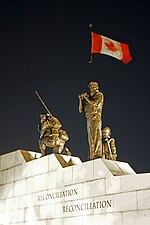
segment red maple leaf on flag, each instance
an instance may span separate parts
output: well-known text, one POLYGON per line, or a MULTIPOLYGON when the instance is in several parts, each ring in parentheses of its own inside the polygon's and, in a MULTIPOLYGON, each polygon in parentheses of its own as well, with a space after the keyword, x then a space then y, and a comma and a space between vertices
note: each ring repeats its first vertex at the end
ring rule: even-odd
POLYGON ((105 42, 105 44, 108 49, 108 50, 116 52, 118 50, 115 46, 113 42, 109 41, 110 42, 105 42))

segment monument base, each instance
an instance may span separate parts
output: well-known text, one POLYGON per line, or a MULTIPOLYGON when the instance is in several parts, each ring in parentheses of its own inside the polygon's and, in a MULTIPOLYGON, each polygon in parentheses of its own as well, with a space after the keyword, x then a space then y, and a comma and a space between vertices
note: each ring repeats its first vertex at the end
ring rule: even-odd
POLYGON ((142 174, 136 174, 128 163, 102 159, 100 158, 82 163, 78 157, 51 154, 44 157, 39 153, 23 150, 19 150, 0 156, 0 225, 76 225, 133 225, 150 225, 150 173, 142 174))

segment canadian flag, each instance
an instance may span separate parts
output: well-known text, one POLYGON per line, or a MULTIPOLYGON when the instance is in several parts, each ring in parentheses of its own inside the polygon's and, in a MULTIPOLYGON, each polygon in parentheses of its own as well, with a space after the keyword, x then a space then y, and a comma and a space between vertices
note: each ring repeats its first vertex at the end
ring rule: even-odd
POLYGON ((130 54, 128 45, 126 44, 121 43, 106 37, 93 32, 92 33, 92 40, 91 53, 99 53, 108 55, 114 57, 119 60, 126 64, 130 62, 132 58, 130 54))

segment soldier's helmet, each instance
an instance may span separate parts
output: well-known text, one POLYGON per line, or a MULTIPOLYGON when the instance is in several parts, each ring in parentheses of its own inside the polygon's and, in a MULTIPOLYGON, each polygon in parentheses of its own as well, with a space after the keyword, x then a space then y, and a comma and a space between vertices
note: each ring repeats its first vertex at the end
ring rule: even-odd
POLYGON ((40 113, 40 118, 41 120, 45 120, 47 116, 47 114, 46 113, 42 113, 41 115, 40 113))
POLYGON ((111 129, 108 127, 106 127, 102 129, 102 137, 104 138, 112 136, 111 135, 111 129))

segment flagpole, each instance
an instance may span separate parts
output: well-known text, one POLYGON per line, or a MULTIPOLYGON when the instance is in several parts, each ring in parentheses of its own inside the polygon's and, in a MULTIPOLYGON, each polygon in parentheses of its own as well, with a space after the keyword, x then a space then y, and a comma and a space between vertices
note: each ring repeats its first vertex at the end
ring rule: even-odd
POLYGON ((89 63, 88 61, 89 65, 89 82, 93 81, 92 80, 92 55, 91 51, 92 43, 92 39, 91 35, 92 29, 92 24, 89 24, 90 35, 90 39, 89 50, 89 63))

